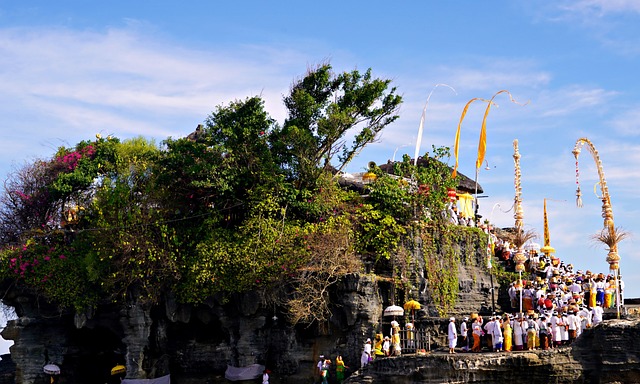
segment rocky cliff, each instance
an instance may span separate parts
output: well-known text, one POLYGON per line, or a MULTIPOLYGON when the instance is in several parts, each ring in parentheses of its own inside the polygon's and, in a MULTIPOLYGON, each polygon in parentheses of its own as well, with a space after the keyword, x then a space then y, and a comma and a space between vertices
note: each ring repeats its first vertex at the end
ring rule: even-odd
MULTIPOLYGON (((287 324, 279 308, 265 307, 256 293, 249 293, 236 296, 225 302, 211 298, 205 306, 179 305, 171 295, 160 299, 161 305, 149 307, 134 302, 104 305, 85 313, 60 312, 29 292, 11 286, 3 299, 3 303, 15 307, 18 319, 9 322, 1 336, 15 342, 10 351, 15 367, 15 383, 33 383, 45 380, 42 368, 46 362, 54 362, 62 368, 61 382, 70 383, 107 382, 111 367, 120 363, 126 365, 129 378, 153 378, 169 373, 176 383, 200 383, 221 381, 228 365, 244 366, 256 363, 263 364, 273 371, 274 377, 286 378, 290 382, 309 381, 319 354, 334 356, 339 353, 356 367, 364 341, 392 319, 382 316, 384 307, 393 303, 400 295, 384 276, 373 273, 347 275, 331 288, 332 315, 328 323, 293 327, 287 324)), ((483 265, 484 255, 474 244, 467 244, 460 247, 459 292, 452 314, 488 311, 491 301, 491 279, 483 265)), ((420 291, 412 296, 426 306, 415 314, 418 327, 432 327, 434 347, 444 343, 443 328, 436 316, 437 312, 432 303, 431 290, 424 272, 425 260, 438 254, 422 257, 417 247, 411 268, 416 271, 409 286, 420 291)))
POLYGON ((592 329, 588 330, 570 346, 544 351, 528 351, 505 353, 472 353, 451 355, 437 352, 425 356, 408 355, 375 360, 370 366, 350 377, 346 383, 391 383, 395 384, 412 383, 434 384, 447 383, 482 383, 523 382, 530 384, 571 384, 584 383, 603 384, 626 383, 640 383, 640 347, 637 342, 640 332, 640 320, 609 320, 592 329))

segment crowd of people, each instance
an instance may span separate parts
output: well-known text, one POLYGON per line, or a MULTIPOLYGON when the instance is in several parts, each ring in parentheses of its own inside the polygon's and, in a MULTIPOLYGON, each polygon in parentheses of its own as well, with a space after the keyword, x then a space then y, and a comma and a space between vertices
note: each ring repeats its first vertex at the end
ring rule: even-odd
MULTIPOLYGON (((566 265, 553 254, 541 254, 537 247, 530 247, 527 251, 527 259, 525 263, 525 275, 529 278, 512 282, 509 287, 510 311, 501 315, 494 315, 485 319, 476 313, 464 318, 458 328, 454 317, 450 318, 448 330, 449 353, 455 353, 455 348, 459 345, 463 351, 479 352, 486 348, 494 352, 543 349, 553 348, 572 343, 585 329, 598 325, 603 319, 604 309, 615 307, 623 302, 624 283, 620 277, 587 271, 575 270, 571 264, 566 265)), ((493 237, 495 256, 504 263, 507 270, 515 265, 509 243, 493 237)), ((485 227, 485 231, 490 235, 489 228, 485 227)))

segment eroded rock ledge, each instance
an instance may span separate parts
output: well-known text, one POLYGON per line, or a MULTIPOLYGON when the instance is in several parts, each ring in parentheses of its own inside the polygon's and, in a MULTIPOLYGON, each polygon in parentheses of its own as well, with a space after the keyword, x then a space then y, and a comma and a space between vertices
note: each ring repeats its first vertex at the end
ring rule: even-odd
POLYGON ((444 383, 481 383, 524 382, 528 384, 593 383, 609 384, 620 383, 640 383, 640 319, 631 320, 609 320, 583 334, 573 345, 545 351, 528 351, 505 353, 459 353, 453 356, 446 353, 434 352, 426 356, 405 355, 398 357, 378 359, 362 371, 357 372, 345 382, 350 383, 392 383, 396 384, 413 383, 435 384, 444 383))

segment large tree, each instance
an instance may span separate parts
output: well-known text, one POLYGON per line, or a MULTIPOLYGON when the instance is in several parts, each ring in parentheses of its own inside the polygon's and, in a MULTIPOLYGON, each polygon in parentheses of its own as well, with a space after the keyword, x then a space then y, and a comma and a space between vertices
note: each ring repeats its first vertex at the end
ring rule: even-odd
POLYGON ((320 172, 332 166, 339 170, 343 169, 365 146, 373 142, 381 130, 398 118, 396 114, 402 98, 395 94, 396 88, 389 89, 390 80, 373 78, 370 68, 363 74, 356 70, 336 75, 327 63, 307 72, 305 77, 293 84, 289 95, 283 99, 289 115, 282 127, 273 133, 271 140, 281 166, 301 188, 313 188, 320 172), (346 143, 349 136, 354 136, 351 144, 346 143), (335 164, 331 164, 334 159, 339 161, 335 164))
MULTIPOLYGON (((323 290, 343 274, 358 268, 354 213, 360 195, 341 190, 332 173, 346 165, 389 124, 397 118, 396 112, 401 100, 388 80, 375 79, 369 70, 362 74, 357 71, 334 74, 329 65, 320 65, 295 82, 283 102, 290 113, 280 127, 266 111, 261 97, 252 97, 215 108, 196 133, 186 138, 166 140, 164 150, 140 138, 121 142, 111 137, 82 142, 72 148, 61 148, 55 156, 26 168, 7 184, 0 211, 0 234, 6 245, 0 251, 0 277, 24 284, 63 306, 84 307, 102 299, 134 298, 154 302, 162 292, 174 291, 186 302, 200 302, 214 294, 243 291, 258 287, 281 287, 286 292, 298 291, 295 301, 306 302, 304 293, 288 283, 306 281, 309 272, 323 278, 322 283, 305 285, 312 295, 315 286, 323 290)), ((326 314, 319 303, 318 313, 326 314)))

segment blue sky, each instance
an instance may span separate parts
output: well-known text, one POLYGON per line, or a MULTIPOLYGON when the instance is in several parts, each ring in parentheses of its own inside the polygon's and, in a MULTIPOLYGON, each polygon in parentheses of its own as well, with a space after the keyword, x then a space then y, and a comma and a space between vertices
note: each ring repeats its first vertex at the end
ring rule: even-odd
MULTIPOLYGON (((378 142, 364 150, 347 171, 361 172, 369 160, 381 163, 405 153, 413 155, 421 113, 428 95, 433 89, 426 115, 421 154, 435 145, 453 147, 455 131, 464 105, 473 97, 488 98, 506 88, 522 106, 510 102, 506 93, 497 96, 487 121, 487 161, 491 170, 480 169, 478 180, 489 197, 480 200, 480 213, 502 227, 513 226, 513 211, 508 212, 514 197, 513 139, 520 141, 525 226, 542 235, 543 201, 547 197, 551 243, 561 258, 579 269, 608 272, 605 248, 589 239, 603 227, 600 201, 592 191, 598 177, 593 160, 585 149, 579 159, 584 208, 575 207, 575 161, 571 152, 578 137, 588 137, 599 151, 609 188, 616 225, 633 235, 620 244, 621 266, 627 297, 640 297, 640 252, 636 249, 640 228, 637 202, 640 174, 640 74, 640 2, 628 0, 409 2, 368 1, 280 2, 253 1, 237 2, 194 1, 186 3, 159 1, 0 1, 0 175, 4 180, 13 167, 54 154, 56 147, 94 138, 96 133, 111 134, 122 139, 142 135, 160 142, 167 137, 185 137, 219 105, 261 94, 271 115, 281 123, 285 116, 282 100, 293 80, 302 76, 308 68, 329 60, 336 71, 372 68, 374 75, 391 79, 404 99, 399 119, 385 130, 378 142), (433 88, 441 82, 454 88, 456 93, 445 87, 433 88)), ((473 178, 481 120, 486 105, 473 103, 462 126, 459 171, 473 178)))

